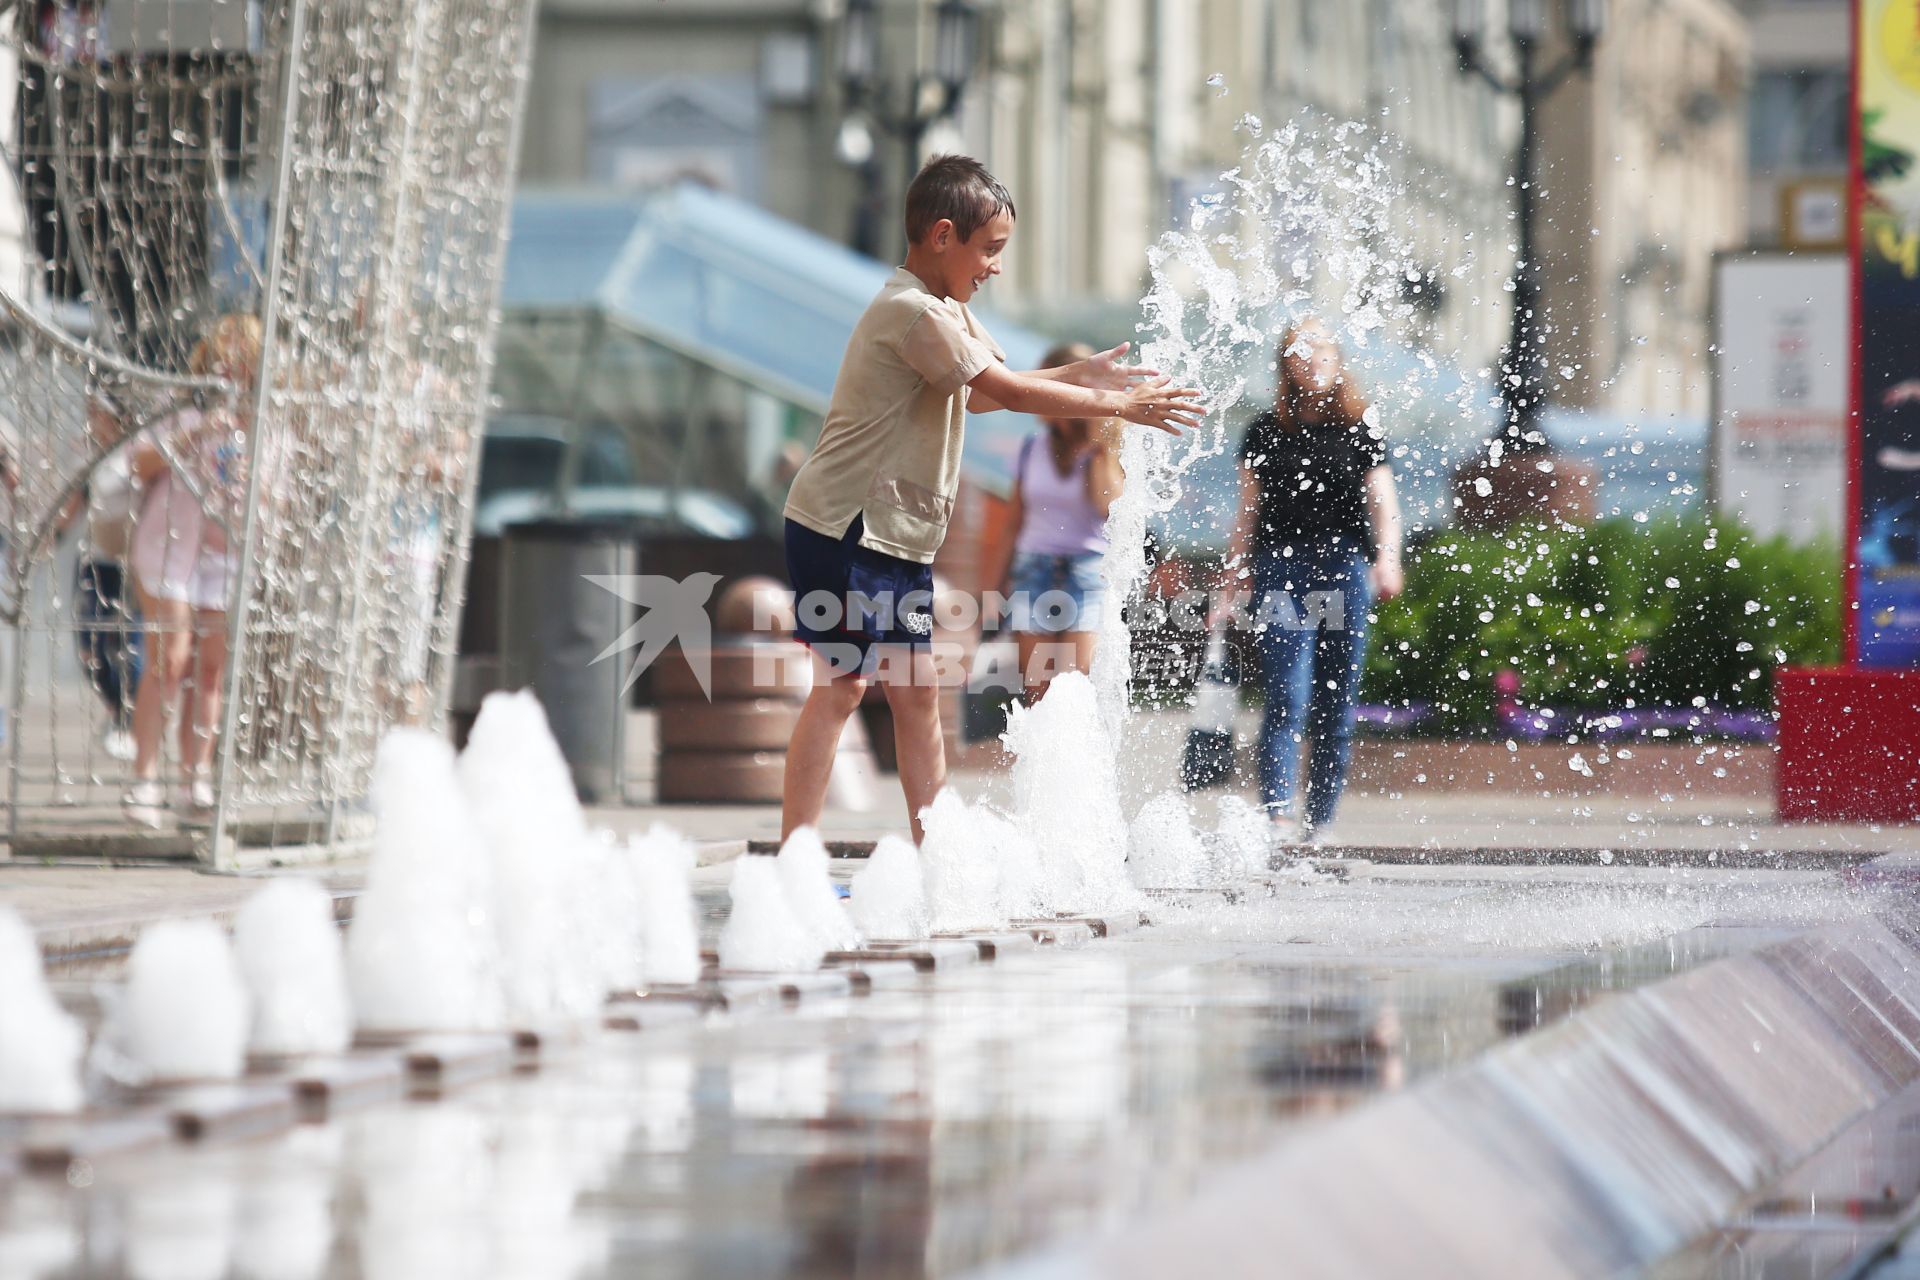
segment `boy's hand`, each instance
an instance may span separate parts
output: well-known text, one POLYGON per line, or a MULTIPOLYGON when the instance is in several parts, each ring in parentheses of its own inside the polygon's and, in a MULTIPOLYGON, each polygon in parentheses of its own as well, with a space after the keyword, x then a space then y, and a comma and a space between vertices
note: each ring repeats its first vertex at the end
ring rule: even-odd
POLYGON ((1131 342, 1124 342, 1115 347, 1083 360, 1075 380, 1082 385, 1093 389, 1127 391, 1140 381, 1159 376, 1159 370, 1137 365, 1123 365, 1119 360, 1130 350, 1131 342))
POLYGON ((1172 387, 1170 377, 1154 376, 1127 388, 1118 415, 1130 422, 1148 426, 1177 435, 1185 428, 1197 426, 1204 411, 1200 401, 1201 392, 1197 389, 1172 387))

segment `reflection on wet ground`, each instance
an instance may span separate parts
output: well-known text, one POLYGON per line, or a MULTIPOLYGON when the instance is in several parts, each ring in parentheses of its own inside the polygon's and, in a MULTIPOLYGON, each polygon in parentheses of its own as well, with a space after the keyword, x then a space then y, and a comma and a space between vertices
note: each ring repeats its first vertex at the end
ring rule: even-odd
POLYGON ((0 1181, 0 1276, 261 1277, 701 1276, 946 1277, 1082 1232, 1130 1220, 1187 1194, 1206 1171, 1384 1091, 1466 1062, 1503 1038, 1565 1015, 1596 994, 1651 981, 1849 906, 1821 876, 1747 872, 1535 877, 1444 868, 1277 887, 1274 896, 1232 907, 1157 907, 1158 927, 1079 949, 1005 955, 993 963, 927 974, 914 986, 756 1015, 602 1037, 555 1051, 537 1072, 477 1083, 436 1100, 387 1103, 262 1140, 200 1147, 170 1146, 70 1170, 68 1178, 0 1181))

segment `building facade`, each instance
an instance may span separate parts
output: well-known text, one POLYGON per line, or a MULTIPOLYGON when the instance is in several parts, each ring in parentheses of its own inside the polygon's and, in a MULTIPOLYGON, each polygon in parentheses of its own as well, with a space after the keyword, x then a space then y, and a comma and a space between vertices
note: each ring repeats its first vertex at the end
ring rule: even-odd
POLYGON ((539 13, 532 82, 522 144, 520 179, 527 185, 638 190, 690 177, 754 201, 791 220, 843 239, 858 188, 855 176, 833 157, 839 112, 830 56, 835 3, 799 0, 543 0, 539 13))
POLYGON ((999 9, 982 93, 971 101, 965 130, 1032 211, 1003 285, 1011 303, 1045 325, 1048 316, 1128 311, 1147 286, 1146 249, 1185 215, 1188 200, 1244 160, 1249 138, 1235 124, 1249 112, 1273 129, 1297 118, 1367 122, 1390 142, 1386 152, 1400 170, 1400 223, 1416 254, 1447 286, 1421 324, 1433 343, 1466 368, 1485 365, 1497 351, 1507 326, 1499 301, 1513 258, 1501 234, 1511 207, 1504 181, 1516 123, 1512 111, 1481 84, 1458 75, 1441 5, 1313 0, 1028 0, 999 9))
POLYGON ((1849 137, 1847 115, 1851 100, 1851 7, 1847 0, 1742 0, 1751 26, 1753 63, 1748 116, 1751 183, 1747 222, 1750 241, 1755 245, 1837 249, 1844 246, 1849 137))
MULTIPOLYGON (((1189 198, 1243 158, 1245 112, 1278 126, 1301 112, 1370 123, 1393 139, 1407 236, 1446 287, 1418 324, 1432 345, 1465 370, 1494 366, 1507 336, 1515 240, 1508 175, 1519 124, 1514 104, 1456 70, 1444 4, 1380 0, 982 0, 978 54, 955 119, 920 138, 919 152, 959 147, 981 156, 1015 191, 1022 224, 994 303, 1045 331, 1091 337, 1129 334, 1147 278, 1146 249, 1183 215, 1189 198)), ((1541 115, 1540 238, 1559 404, 1621 415, 1705 415, 1711 255, 1766 232, 1779 185, 1828 157, 1830 138, 1811 117, 1831 94, 1836 1, 1746 0, 1751 16, 1730 0, 1616 0, 1590 76, 1574 76, 1541 115), (1764 34, 1752 126, 1770 167, 1748 198, 1750 20, 1764 34), (1792 49, 1818 51, 1818 74, 1784 59, 1792 49)), ((693 175, 840 241, 854 240, 865 202, 880 257, 899 252, 898 197, 917 158, 906 139, 876 127, 872 164, 850 166, 838 69, 840 0, 545 0, 521 172, 528 184, 639 187, 693 175)), ((903 109, 914 69, 932 66, 935 25, 931 0, 880 0, 882 116, 903 109)), ((1504 30, 1504 3, 1487 4, 1488 31, 1504 30)), ((1504 58, 1504 38, 1489 38, 1491 59, 1504 58)))
MULTIPOLYGON (((1244 138, 1233 125, 1247 111, 1277 123, 1309 109, 1339 119, 1372 119, 1397 139, 1407 168, 1407 224, 1431 264, 1451 270, 1470 257, 1473 275, 1453 280, 1435 332, 1464 362, 1486 362, 1497 350, 1506 324, 1495 305, 1512 261, 1497 234, 1510 204, 1503 182, 1514 129, 1512 110, 1455 72, 1440 5, 1314 0, 1005 0, 982 4, 977 67, 953 121, 922 138, 921 151, 957 147, 976 153, 1010 184, 1022 209, 1021 230, 996 302, 1048 328, 1123 325, 1146 285, 1146 249, 1182 215, 1187 199, 1239 161, 1244 138)), ((871 174, 847 164, 841 130, 848 113, 837 77, 839 0, 545 0, 541 14, 521 176, 528 184, 641 187, 692 175, 837 239, 851 239, 865 198, 882 209, 882 256, 900 249, 893 211, 914 161, 903 138, 878 130, 871 174)), ((909 90, 907 70, 932 64, 932 6, 920 0, 881 0, 883 114, 899 114, 909 90)))
POLYGON ((1613 0, 1610 32, 1598 45, 1591 75, 1574 77, 1547 103, 1542 124, 1540 245, 1551 331, 1549 349, 1557 403, 1629 418, 1704 420, 1710 399, 1708 353, 1713 254, 1742 244, 1747 236, 1746 99, 1750 46, 1746 20, 1727 0, 1613 0))

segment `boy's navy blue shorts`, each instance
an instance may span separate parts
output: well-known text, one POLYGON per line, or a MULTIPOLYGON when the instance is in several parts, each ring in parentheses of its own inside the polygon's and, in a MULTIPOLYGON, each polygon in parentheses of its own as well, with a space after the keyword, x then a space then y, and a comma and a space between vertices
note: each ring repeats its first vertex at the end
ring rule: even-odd
POLYGON ((788 573, 796 604, 795 637, 825 659, 836 674, 872 673, 877 646, 930 647, 933 633, 933 576, 931 566, 904 560, 859 545, 864 520, 857 514, 845 534, 837 540, 788 519, 785 523, 785 545, 788 573))

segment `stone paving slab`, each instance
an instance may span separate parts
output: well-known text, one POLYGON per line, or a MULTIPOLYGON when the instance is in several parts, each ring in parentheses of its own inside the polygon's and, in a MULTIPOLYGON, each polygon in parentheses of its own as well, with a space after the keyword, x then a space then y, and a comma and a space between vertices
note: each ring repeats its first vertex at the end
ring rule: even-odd
POLYGON ((297 1097, 291 1081, 272 1082, 248 1081, 190 1084, 155 1090, 152 1100, 166 1111, 176 1135, 184 1141, 228 1140, 288 1127, 298 1118, 297 1097))
POLYGON ((311 1059, 269 1071, 260 1078, 264 1080, 283 1079, 290 1085, 300 1105, 302 1118, 313 1122, 348 1108, 390 1100, 404 1092, 407 1068, 403 1056, 396 1053, 350 1053, 344 1056, 311 1059))
POLYGON ((162 1107, 148 1106, 137 1109, 97 1110, 70 1117, 34 1117, 0 1120, 0 1151, 15 1150, 20 1166, 30 1172, 54 1175, 70 1175, 77 1163, 105 1160, 168 1142, 176 1136, 173 1121, 162 1107))
POLYGON ((635 1032, 658 1030, 663 1027, 697 1022, 703 1011, 699 1003, 669 997, 664 999, 629 998, 610 1001, 603 1015, 603 1025, 610 1031, 635 1032))
POLYGON ((409 1040, 404 1054, 411 1088, 444 1089, 511 1070, 515 1059, 515 1043, 512 1036, 505 1034, 461 1034, 448 1033, 419 1036, 409 1040))
POLYGON ((982 959, 992 961, 1003 955, 1032 951, 1041 945, 1030 930, 1009 930, 978 934, 966 935, 966 940, 970 941, 979 949, 982 959))
POLYGON ((813 1003, 851 996, 854 992, 854 983, 850 974, 842 970, 823 969, 818 972, 786 975, 779 980, 782 997, 790 1004, 813 1003))
POLYGON ((942 971, 979 962, 982 958, 981 948, 972 939, 934 939, 921 942, 871 942, 862 950, 829 952, 826 957, 827 964, 858 963, 873 960, 906 960, 923 972, 942 971))
POLYGON ((1038 921, 1014 921, 1015 926, 1026 931, 1042 946, 1066 948, 1085 945, 1097 936, 1092 924, 1084 920, 1073 919, 1038 921))
POLYGON ((865 959, 864 960, 828 961, 829 965, 843 971, 848 975, 854 994, 868 994, 875 990, 896 989, 912 986, 920 980, 921 970, 908 959, 865 959))
POLYGON ((778 975, 753 975, 723 974, 702 985, 710 1006, 731 1013, 781 1004, 786 998, 786 985, 778 975))
POLYGON ((1146 922, 1145 912, 1138 910, 1130 910, 1096 915, 1076 917, 1090 928, 1096 938, 1108 938, 1120 936, 1141 929, 1146 922))
MULTIPOLYGON (((94 862, 51 865, 0 860, 0 907, 17 911, 33 929, 49 962, 127 951, 144 927, 162 919, 203 918, 229 927, 240 907, 260 888, 266 875, 220 875, 188 864, 158 866, 94 862)), ((365 865, 350 863, 282 872, 316 878, 334 894, 336 920, 348 922, 365 877, 365 865)), ((744 840, 715 840, 697 846, 700 867, 718 867, 744 852, 744 840)), ((650 823, 627 823, 642 829, 650 823)))

